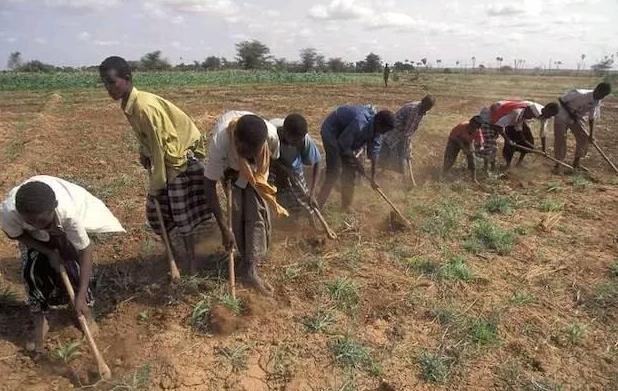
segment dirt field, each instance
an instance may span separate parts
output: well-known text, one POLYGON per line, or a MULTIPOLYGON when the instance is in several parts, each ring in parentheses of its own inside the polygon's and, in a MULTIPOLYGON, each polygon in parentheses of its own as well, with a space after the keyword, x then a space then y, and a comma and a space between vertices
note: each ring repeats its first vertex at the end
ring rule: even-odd
MULTIPOLYGON (((552 176, 550 163, 537 156, 527 156, 524 165, 501 177, 482 177, 482 187, 471 185, 467 179, 440 181, 437 177, 449 129, 499 98, 525 98, 548 102, 570 87, 593 87, 597 79, 519 76, 503 77, 435 74, 415 81, 400 80, 386 90, 377 86, 305 86, 301 85, 218 87, 154 91, 171 100, 195 118, 201 130, 208 132, 216 117, 225 110, 246 109, 270 118, 298 110, 307 116, 315 136, 322 118, 339 103, 370 103, 395 110, 401 104, 431 91, 439 99, 414 139, 414 167, 419 187, 406 192, 399 177, 386 172, 378 181, 414 224, 405 232, 389 225, 389 208, 365 185, 359 186, 354 212, 345 215, 338 211, 339 195, 334 192, 325 214, 339 235, 339 242, 326 241, 321 233, 312 232, 305 220, 275 222, 275 241, 264 273, 275 288, 274 298, 265 299, 241 288, 242 303, 234 303, 226 294, 226 267, 218 232, 205 230, 200 250, 203 273, 186 277, 175 287, 168 284, 163 246, 144 226, 145 173, 137 162, 136 145, 123 112, 102 90, 0 93, 0 193, 33 174, 50 174, 74 181, 105 201, 129 233, 96 239, 96 314, 101 329, 97 341, 113 373, 113 380, 97 382, 96 366, 84 340, 76 356, 67 345, 82 336, 61 313, 53 317, 45 355, 36 357, 24 351, 25 340, 32 325, 23 299, 16 245, 0 236, 0 390, 65 390, 75 388, 105 390, 419 390, 428 389, 503 390, 618 389, 618 178, 592 148, 584 163, 595 175, 552 176)), ((618 98, 607 98, 596 134, 600 145, 618 162, 618 98)), ((466 177, 461 156, 456 173, 466 177)))

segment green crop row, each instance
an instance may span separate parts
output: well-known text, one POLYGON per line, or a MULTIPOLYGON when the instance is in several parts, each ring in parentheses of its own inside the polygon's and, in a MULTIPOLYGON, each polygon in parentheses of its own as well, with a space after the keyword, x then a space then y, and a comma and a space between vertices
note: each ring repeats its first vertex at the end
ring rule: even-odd
MULTIPOLYGON (((149 88, 204 85, 264 84, 285 84, 302 83, 333 84, 380 83, 381 74, 331 73, 296 73, 268 71, 223 70, 225 71, 194 72, 190 71, 142 72, 135 74, 135 84, 149 88)), ((0 91, 77 89, 101 87, 97 72, 63 72, 41 73, 0 72, 0 91)))

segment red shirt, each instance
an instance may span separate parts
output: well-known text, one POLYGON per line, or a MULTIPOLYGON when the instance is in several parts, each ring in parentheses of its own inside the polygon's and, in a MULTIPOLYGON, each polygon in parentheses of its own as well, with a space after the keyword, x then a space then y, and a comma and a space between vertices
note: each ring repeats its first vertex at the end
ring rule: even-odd
POLYGON ((483 145, 484 141, 482 133, 481 128, 478 129, 470 133, 468 122, 462 122, 453 128, 450 133, 449 139, 454 140, 460 140, 465 143, 469 144, 473 142, 478 145, 483 145))
POLYGON ((528 107, 530 103, 521 101, 500 101, 490 107, 491 115, 491 123, 494 124, 501 118, 514 110, 528 107))

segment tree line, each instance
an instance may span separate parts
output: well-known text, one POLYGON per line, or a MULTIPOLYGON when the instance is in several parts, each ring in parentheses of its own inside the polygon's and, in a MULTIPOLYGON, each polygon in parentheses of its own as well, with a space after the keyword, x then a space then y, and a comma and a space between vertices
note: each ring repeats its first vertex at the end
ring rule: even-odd
MULTIPOLYGON (((380 56, 372 52, 366 55, 363 60, 352 62, 346 61, 339 57, 326 58, 314 48, 304 48, 299 51, 299 59, 290 61, 285 58, 278 58, 271 54, 270 47, 257 40, 246 40, 235 44, 236 52, 235 58, 230 60, 224 57, 208 56, 202 62, 197 61, 187 64, 183 62, 177 65, 173 65, 165 58, 160 50, 147 53, 138 60, 128 61, 134 70, 143 71, 161 71, 168 70, 191 71, 207 71, 227 69, 265 69, 292 72, 380 72, 383 68, 383 63, 380 56)), ((10 70, 24 72, 43 72, 89 70, 96 71, 97 66, 77 67, 59 67, 36 60, 24 61, 20 52, 14 52, 9 55, 6 67, 10 70)), ((407 59, 403 61, 397 61, 390 67, 396 71, 408 71, 433 68, 432 63, 426 58, 422 58, 417 61, 407 59)), ((503 64, 504 58, 499 55, 496 59, 497 70, 506 72, 524 68, 525 59, 517 59, 513 61, 513 66, 503 64)), ((605 57, 597 63, 590 66, 593 71, 600 72, 606 72, 612 69, 615 63, 615 58, 612 54, 605 57)), ((476 56, 471 56, 472 69, 482 71, 487 67, 483 64, 476 65, 476 56)), ((439 69, 450 71, 450 68, 442 68, 442 59, 435 59, 435 65, 439 69)), ((583 70, 585 55, 581 54, 581 60, 578 64, 578 70, 583 70)), ((554 69, 558 69, 563 61, 553 61, 554 69)), ((455 68, 460 68, 465 65, 460 61, 456 61, 455 68)), ((548 70, 551 70, 552 61, 550 60, 548 70)))

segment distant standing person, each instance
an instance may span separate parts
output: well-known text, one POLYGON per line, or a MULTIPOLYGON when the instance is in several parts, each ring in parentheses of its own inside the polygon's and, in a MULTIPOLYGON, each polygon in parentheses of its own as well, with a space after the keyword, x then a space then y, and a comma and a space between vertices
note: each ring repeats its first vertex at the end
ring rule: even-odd
POLYGON ((388 63, 386 63, 384 68, 383 75, 385 87, 388 87, 388 83, 391 71, 390 67, 389 67, 388 63))
POLYGON ((460 123, 452 129, 449 135, 447 144, 444 155, 443 171, 443 175, 449 172, 456 161, 461 150, 466 156, 468 169, 474 182, 477 182, 475 161, 474 160, 474 153, 475 149, 481 149, 483 145, 483 138, 481 128, 484 122, 480 116, 475 116, 467 122, 460 123))
POLYGON ((321 134, 326 156, 326 178, 318 196, 318 204, 321 208, 326 202, 339 175, 341 179, 341 187, 342 207, 347 210, 352 204, 354 189, 354 180, 357 171, 365 176, 364 164, 355 154, 364 147, 371 162, 371 184, 375 187, 375 167, 380 148, 382 135, 394 129, 395 118, 391 111, 385 110, 377 112, 371 105, 342 105, 328 115, 322 125, 321 134))
POLYGON ((161 235, 162 231, 155 207, 155 197, 159 202, 166 230, 170 232, 176 229, 183 239, 191 273, 196 273, 194 229, 204 223, 212 221, 212 213, 209 208, 204 191, 204 167, 201 161, 205 156, 205 148, 201 134, 190 117, 172 103, 156 95, 138 90, 133 86, 131 69, 123 58, 113 56, 105 59, 99 67, 100 76, 110 96, 115 100, 120 100, 122 109, 130 124, 139 143, 139 161, 149 173, 149 189, 146 204, 146 213, 149 224, 155 233, 161 235))
POLYGON ((391 132, 386 133, 383 137, 382 144, 379 155, 378 163, 381 168, 389 169, 403 174, 405 179, 406 173, 412 177, 411 168, 411 141, 427 112, 432 109, 435 103, 435 99, 432 95, 427 95, 420 101, 405 103, 395 114, 395 129, 391 132))
POLYGON ((86 318, 91 326, 95 326, 90 307, 95 303, 90 287, 92 272, 92 259, 95 245, 91 242, 90 235, 99 233, 124 232, 123 227, 102 202, 80 186, 56 177, 41 175, 32 177, 10 191, 1 206, 0 219, 2 229, 9 238, 18 242, 21 254, 22 272, 29 307, 34 316, 34 327, 33 338, 26 346, 28 350, 42 351, 44 347, 44 340, 49 329, 47 315, 50 309, 68 303, 69 297, 59 272, 60 264, 64 266, 75 293, 74 311, 86 318))
MULTIPOLYGON (((580 165, 581 158, 586 156, 589 141, 593 140, 594 121, 600 117, 600 112, 601 100, 611 93, 611 84, 603 82, 597 85, 594 90, 582 89, 574 89, 569 91, 559 99, 560 107, 559 111, 554 121, 554 150, 555 158, 561 161, 565 161, 567 150, 567 145, 566 136, 569 129, 573 132, 576 142, 575 156, 573 162, 573 167, 577 169, 580 165)), ((557 164, 553 170, 560 175, 562 172, 562 166, 557 164)))

